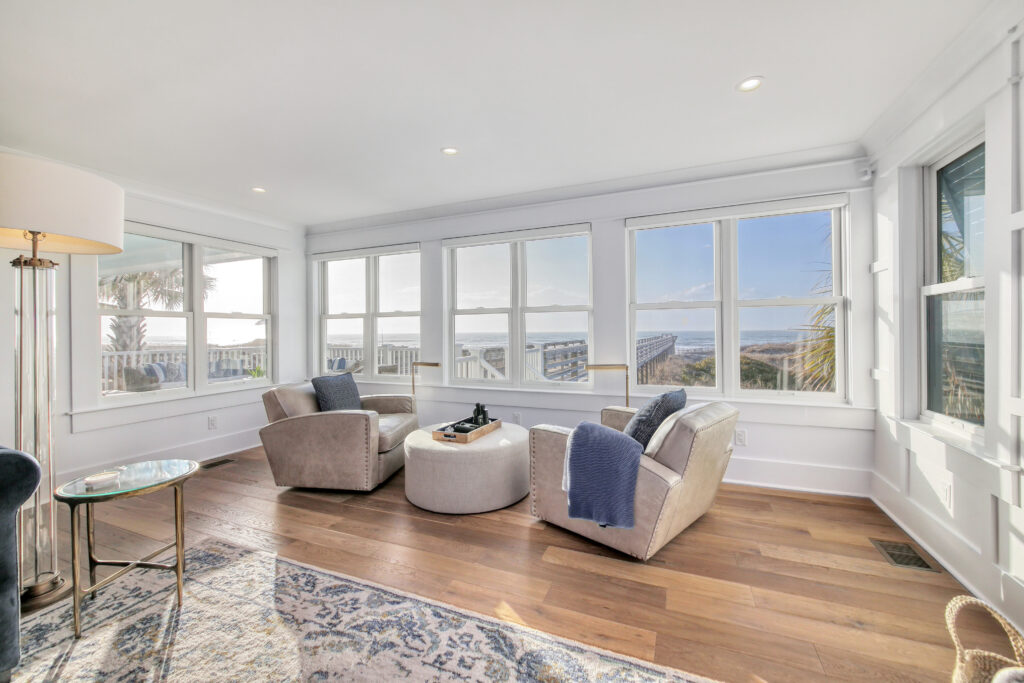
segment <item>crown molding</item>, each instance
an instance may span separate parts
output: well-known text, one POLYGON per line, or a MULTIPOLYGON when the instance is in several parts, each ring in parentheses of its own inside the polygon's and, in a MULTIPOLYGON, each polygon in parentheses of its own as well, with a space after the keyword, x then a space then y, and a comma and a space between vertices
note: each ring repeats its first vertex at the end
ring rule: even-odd
POLYGON ((965 78, 981 62, 995 50, 1010 36, 1022 32, 1021 23, 1024 18, 1024 5, 1018 0, 995 0, 943 50, 915 80, 869 127, 860 140, 871 159, 876 159, 933 104, 965 78))

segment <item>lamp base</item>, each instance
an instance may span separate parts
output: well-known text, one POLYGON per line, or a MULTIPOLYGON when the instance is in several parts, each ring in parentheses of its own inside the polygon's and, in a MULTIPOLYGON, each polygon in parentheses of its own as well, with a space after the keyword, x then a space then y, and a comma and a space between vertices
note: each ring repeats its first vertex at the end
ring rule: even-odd
POLYGON ((59 574, 49 574, 41 581, 23 588, 21 595, 21 613, 28 613, 58 601, 70 595, 72 588, 72 584, 59 574))

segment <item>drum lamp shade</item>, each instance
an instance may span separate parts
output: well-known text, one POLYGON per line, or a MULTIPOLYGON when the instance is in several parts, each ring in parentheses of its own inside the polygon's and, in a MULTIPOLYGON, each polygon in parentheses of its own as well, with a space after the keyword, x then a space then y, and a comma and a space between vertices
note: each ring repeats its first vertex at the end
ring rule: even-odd
POLYGON ((114 254, 123 250, 124 208, 124 190, 115 183, 88 172, 49 161, 0 152, 0 247, 23 250, 31 248, 31 241, 25 237, 25 231, 45 233, 39 247, 42 252, 72 254, 114 254))

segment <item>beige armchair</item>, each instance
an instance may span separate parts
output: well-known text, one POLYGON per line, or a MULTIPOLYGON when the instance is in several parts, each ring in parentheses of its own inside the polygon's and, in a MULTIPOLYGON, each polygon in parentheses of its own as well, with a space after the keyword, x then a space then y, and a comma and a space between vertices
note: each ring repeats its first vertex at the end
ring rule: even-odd
MULTIPOLYGON (((739 413, 735 408, 721 401, 689 406, 669 416, 656 431, 641 459, 635 498, 635 525, 633 529, 603 528, 591 521, 568 518, 568 497, 561 487, 567 440, 571 432, 568 428, 546 425, 535 426, 530 431, 531 477, 531 509, 534 516, 645 561, 651 557, 711 507, 732 453, 731 441, 739 413)), ((601 423, 621 431, 638 409, 609 406, 601 412, 601 423)))
POLYGON ((321 412, 311 383, 277 387, 264 393, 262 398, 270 424, 259 431, 276 484, 281 486, 370 491, 404 466, 404 438, 418 427, 415 399, 407 395, 370 395, 361 397, 361 409, 321 412))

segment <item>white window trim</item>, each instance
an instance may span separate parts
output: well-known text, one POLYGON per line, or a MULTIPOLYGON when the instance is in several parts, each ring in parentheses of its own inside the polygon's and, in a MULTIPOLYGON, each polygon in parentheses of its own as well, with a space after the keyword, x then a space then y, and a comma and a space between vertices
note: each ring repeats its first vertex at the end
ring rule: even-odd
MULTIPOLYGON (((687 221, 662 223, 658 215, 633 222, 636 227, 629 227, 632 219, 627 220, 628 236, 629 318, 627 347, 629 351, 629 358, 631 393, 642 395, 648 393, 654 394, 677 388, 671 386, 638 383, 636 351, 636 320, 638 311, 657 310, 710 309, 714 311, 716 332, 715 336, 716 382, 715 387, 687 387, 696 392, 702 391, 718 395, 724 394, 723 388, 727 383, 723 376, 729 374, 724 367, 723 335, 718 332, 723 326, 724 305, 723 300, 727 293, 733 290, 732 284, 724 281, 723 269, 719 267, 728 237, 724 232, 721 220, 708 220, 702 215, 689 215, 687 221), (703 225, 711 223, 713 232, 714 290, 713 299, 696 301, 668 301, 652 303, 637 303, 636 234, 642 230, 703 225)), ((678 213, 672 216, 683 216, 678 213)))
MULTIPOLYGON (((251 386, 257 383, 269 384, 274 376, 272 326, 273 316, 271 315, 272 297, 271 279, 273 270, 269 258, 263 258, 263 279, 264 285, 262 314, 208 312, 201 306, 199 294, 203 286, 203 268, 197 267, 192 268, 191 290, 193 298, 193 311, 202 308, 201 314, 196 317, 196 358, 208 357, 207 322, 212 319, 264 320, 266 335, 265 374, 264 378, 240 379, 210 382, 207 373, 197 373, 195 385, 198 393, 209 393, 216 388, 222 390, 229 387, 251 386)), ((205 264, 204 258, 206 246, 195 243, 192 247, 192 259, 194 264, 205 264)), ((226 248, 260 257, 247 248, 234 245, 230 247, 218 246, 214 248, 226 248)))
POLYGON ((379 257, 413 253, 420 255, 420 243, 409 243, 383 247, 315 253, 312 260, 318 268, 320 311, 318 326, 318 349, 317 370, 318 374, 327 374, 326 362, 327 350, 327 321, 334 319, 361 319, 363 324, 363 347, 364 367, 360 373, 353 373, 353 377, 361 381, 382 383, 407 384, 410 380, 410 374, 379 373, 377 367, 377 344, 378 336, 377 321, 382 318, 395 317, 416 317, 421 319, 420 346, 422 350, 422 320, 420 308, 414 311, 378 311, 379 303, 379 257), (332 261, 364 259, 364 313, 329 313, 330 307, 328 285, 328 265, 332 261))
POLYGON ((938 189, 936 184, 937 172, 946 165, 985 142, 985 135, 982 131, 961 142, 931 164, 924 166, 922 246, 924 251, 922 274, 924 279, 919 288, 919 341, 920 345, 919 362, 919 388, 920 421, 960 439, 965 439, 977 446, 984 446, 985 425, 979 425, 940 413, 928 409, 928 355, 927 300, 929 296, 951 293, 985 290, 985 277, 963 277, 951 282, 940 283, 938 251, 937 209, 938 189))
POLYGON ((441 242, 445 257, 448 282, 446 304, 445 378, 449 386, 524 388, 553 391, 570 390, 588 392, 593 390, 593 377, 588 373, 587 381, 551 381, 531 380, 526 377, 525 349, 526 315, 533 313, 562 312, 587 313, 587 332, 588 364, 594 356, 593 309, 593 248, 590 222, 566 225, 448 239, 441 242), (536 240, 564 238, 584 235, 587 239, 588 305, 564 305, 526 306, 525 243, 536 240), (509 347, 506 356, 505 380, 458 378, 455 372, 455 317, 469 315, 505 315, 508 322, 509 347), (480 307, 469 309, 457 308, 457 260, 454 252, 460 247, 508 245, 510 257, 510 305, 506 307, 480 307))
MULTIPOLYGON (((272 280, 274 270, 272 260, 278 256, 277 250, 242 242, 222 239, 135 221, 125 220, 125 233, 178 242, 183 246, 183 269, 186 288, 182 311, 134 310, 116 309, 99 305, 97 277, 92 279, 96 288, 93 298, 95 309, 92 324, 98 326, 103 315, 137 315, 145 317, 169 317, 186 319, 186 330, 188 374, 186 386, 147 392, 131 392, 103 395, 98 373, 92 392, 97 410, 142 405, 269 386, 275 383, 276 375, 274 357, 276 336, 274 326, 276 319, 272 307, 275 284, 272 280), (205 247, 241 251, 264 259, 264 314, 206 314, 197 303, 197 294, 202 287, 201 249, 205 247), (210 383, 205 373, 198 373, 196 359, 206 356, 207 348, 205 317, 256 319, 266 319, 267 344, 265 377, 210 383)), ((102 352, 102 343, 97 350, 102 352)))
POLYGON ((643 310, 700 308, 716 310, 716 387, 685 387, 694 397, 808 401, 838 404, 848 403, 848 356, 850 307, 845 293, 848 286, 846 260, 848 252, 849 196, 845 193, 832 194, 641 217, 627 219, 629 311, 628 338, 631 392, 639 396, 652 395, 676 388, 672 385, 638 384, 636 353, 636 313, 643 310), (824 392, 741 389, 739 375, 739 313, 742 308, 775 306, 822 305, 834 304, 836 325, 836 392, 824 392), (785 297, 756 300, 738 299, 738 220, 748 218, 826 210, 832 211, 833 296, 785 297), (715 299, 689 302, 678 301, 643 304, 637 302, 636 233, 642 230, 705 224, 714 224, 715 299))

